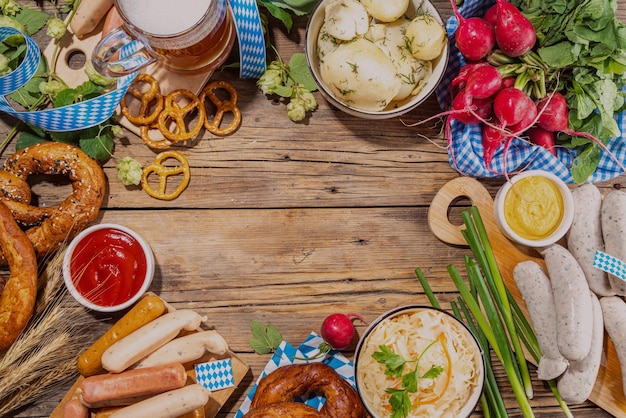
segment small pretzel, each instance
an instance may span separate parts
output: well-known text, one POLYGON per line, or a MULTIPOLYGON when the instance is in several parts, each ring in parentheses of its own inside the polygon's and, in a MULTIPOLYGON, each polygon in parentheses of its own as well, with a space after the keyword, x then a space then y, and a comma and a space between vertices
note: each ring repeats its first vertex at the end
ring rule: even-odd
MULTIPOLYGON (((158 129, 156 126, 150 125, 142 125, 139 129, 140 136, 144 143, 149 147, 153 149, 164 149, 170 147, 173 143, 166 138, 158 139, 154 139, 150 137, 151 133, 158 129)), ((160 129, 156 132, 160 133, 160 129)))
POLYGON ((180 152, 172 150, 168 150, 162 152, 157 155, 153 163, 143 168, 141 184, 144 190, 148 195, 161 200, 172 200, 178 197, 189 184, 190 176, 190 168, 187 159, 180 152), (169 193, 166 192, 168 177, 178 175, 183 173, 183 179, 176 189, 169 193), (159 178, 159 182, 158 189, 152 188, 147 179, 151 173, 155 173, 159 178), (175 158, 180 164, 179 166, 169 167, 163 165, 163 161, 169 158, 175 158))
POLYGON ((197 96, 188 90, 182 89, 171 91, 165 98, 165 107, 158 117, 157 121, 157 125, 164 137, 171 141, 183 141, 195 138, 202 128, 205 117, 205 110, 197 96), (186 117, 194 111, 197 111, 197 122, 193 128, 189 129, 187 127, 186 117), (181 106, 178 102, 186 99, 190 102, 181 106), (169 128, 170 122, 176 123, 172 132, 169 128))
POLYGON ((126 94, 121 101, 121 110, 124 116, 132 123, 139 126, 148 125, 154 122, 162 111, 164 107, 164 99, 160 92, 159 84, 155 78, 148 74, 139 74, 129 87, 127 93, 140 100, 141 104, 138 114, 132 115, 126 101, 126 94), (147 91, 143 91, 138 85, 143 85, 147 84, 149 88, 147 91), (148 113, 152 109, 152 113, 148 113))
POLYGON ((237 106, 237 93, 233 86, 224 81, 214 81, 206 86, 201 93, 200 98, 201 103, 204 105, 207 98, 217 107, 212 121, 209 120, 209 116, 206 110, 206 117, 204 121, 204 125, 207 130, 215 135, 226 136, 235 132, 239 127, 242 119, 240 110, 237 106), (220 100, 214 92, 218 89, 225 89, 231 97, 227 100, 220 100), (220 126, 226 112, 231 112, 233 116, 233 120, 226 126, 222 128, 220 126))

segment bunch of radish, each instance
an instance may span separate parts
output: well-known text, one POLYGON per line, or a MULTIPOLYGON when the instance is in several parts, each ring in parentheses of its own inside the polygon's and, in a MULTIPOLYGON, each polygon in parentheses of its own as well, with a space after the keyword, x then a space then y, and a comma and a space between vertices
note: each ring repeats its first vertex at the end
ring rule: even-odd
POLYGON ((481 124, 484 166, 492 172, 491 163, 495 152, 502 146, 505 158, 512 138, 519 138, 544 147, 556 156, 555 145, 555 135, 559 132, 590 139, 606 150, 603 143, 588 133, 571 131, 568 127, 568 108, 564 96, 556 91, 540 93, 532 97, 520 87, 517 79, 506 65, 492 65, 489 57, 495 53, 504 61, 520 58, 523 62, 527 55, 532 59, 534 46, 537 38, 533 25, 515 6, 505 0, 499 0, 481 17, 463 18, 457 9, 455 0, 450 1, 458 23, 455 38, 456 46, 467 62, 459 71, 451 84, 452 101, 450 110, 436 116, 447 116, 446 135, 450 143, 450 123, 453 119, 464 124, 481 124))

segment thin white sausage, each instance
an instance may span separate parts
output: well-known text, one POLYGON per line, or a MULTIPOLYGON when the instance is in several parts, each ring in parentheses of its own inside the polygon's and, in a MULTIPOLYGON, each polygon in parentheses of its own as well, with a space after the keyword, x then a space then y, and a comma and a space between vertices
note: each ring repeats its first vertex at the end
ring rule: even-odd
POLYGON ((621 369, 624 396, 626 396, 626 307, 626 302, 621 298, 616 296, 600 298, 600 302, 604 319, 604 326, 607 333, 614 345, 620 365, 621 369))
POLYGON ((195 410, 203 406, 208 402, 210 394, 208 390, 198 384, 192 384, 182 388, 163 393, 126 407, 119 410, 111 414, 110 418, 175 418, 195 410))
POLYGON ((515 282, 525 302, 541 353, 541 357, 538 366, 538 378, 542 380, 552 380, 561 375, 567 368, 568 362, 561 354, 558 347, 556 335, 557 327, 556 310, 550 280, 541 266, 533 261, 525 261, 516 265, 513 272, 515 282))
POLYGON ((214 330, 208 330, 199 332, 176 338, 150 354, 134 367, 139 368, 150 367, 174 362, 185 363, 195 360, 203 356, 207 351, 219 355, 225 354, 228 349, 228 344, 221 335, 214 330))
POLYGON ((585 402, 591 394, 596 381, 602 358, 604 337, 604 324, 601 306, 599 301, 596 295, 592 293, 593 313, 593 320, 592 343, 589 353, 583 360, 570 362, 569 367, 557 384, 561 397, 567 402, 571 404, 577 404, 585 402))
POLYGON ((572 190, 575 208, 573 222, 567 236, 567 248, 572 253, 579 263, 586 276, 590 289, 598 296, 611 296, 616 294, 612 288, 607 275, 604 271, 593 266, 594 258, 596 250, 604 251, 604 245, 602 233, 601 218, 602 195, 598 188, 592 183, 587 183, 572 190))
POLYGON ((92 32, 97 26, 114 4, 114 0, 81 0, 70 23, 70 27, 73 33, 80 38, 92 32))
POLYGON ((102 356, 102 364, 103 368, 112 373, 118 373, 126 369, 173 339, 179 334, 181 330, 192 331, 198 329, 204 318, 195 311, 187 309, 181 309, 166 314, 159 317, 125 337, 115 343, 104 352, 102 356))
MULTIPOLYGON (((601 214, 602 229, 605 247, 604 252, 626 262, 626 192, 619 190, 613 190, 606 195, 603 200, 601 214)), ((610 274, 608 276, 612 288, 616 294, 626 296, 626 282, 618 277, 610 274)))
POLYGON ((580 266, 572 254, 559 244, 555 244, 541 250, 545 260, 548 275, 550 278, 556 310, 556 328, 557 343, 560 353, 567 359, 571 361, 581 360, 587 356, 591 347, 593 320, 593 309, 591 295, 588 283, 580 266))

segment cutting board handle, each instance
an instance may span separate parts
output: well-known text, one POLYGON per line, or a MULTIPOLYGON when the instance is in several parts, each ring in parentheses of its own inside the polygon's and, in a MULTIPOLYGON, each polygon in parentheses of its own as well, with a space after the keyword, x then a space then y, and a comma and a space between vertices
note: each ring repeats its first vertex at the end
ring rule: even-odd
POLYGON ((493 213, 493 200, 488 190, 476 179, 469 177, 458 177, 445 184, 438 192, 431 203, 429 210, 428 217, 429 225, 434 235, 443 242, 454 245, 466 245, 466 242, 461 232, 465 225, 453 225, 450 221, 448 216, 450 207, 454 202, 460 199, 465 198, 469 199, 472 205, 477 207, 480 211, 481 217, 486 225, 496 225, 493 213))

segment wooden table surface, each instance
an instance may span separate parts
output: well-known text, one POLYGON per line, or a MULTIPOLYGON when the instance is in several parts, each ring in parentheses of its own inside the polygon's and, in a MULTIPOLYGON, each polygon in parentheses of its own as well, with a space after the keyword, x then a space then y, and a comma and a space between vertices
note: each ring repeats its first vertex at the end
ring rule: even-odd
MULTIPOLYGON (((270 357, 254 353, 250 345, 250 320, 274 324, 287 342, 298 346, 332 312, 357 312, 371 320, 383 312, 403 304, 428 303, 413 271, 418 267, 423 269, 433 289, 446 302, 457 296, 445 267, 450 264, 461 266, 468 249, 442 243, 430 232, 426 217, 432 198, 445 183, 459 175, 449 165, 440 122, 414 127, 406 126, 439 112, 433 96, 417 110, 399 119, 369 121, 349 116, 330 106, 317 92, 319 107, 305 123, 294 123, 287 118, 286 107, 263 95, 252 80, 239 79, 237 70, 226 70, 213 74, 212 80, 225 79, 237 89, 243 118, 242 126, 234 135, 223 138, 207 135, 197 142, 174 147, 185 154, 191 166, 191 183, 180 197, 170 202, 155 200, 136 187, 125 187, 116 179, 115 160, 128 155, 147 165, 156 155, 131 132, 115 144, 114 157, 103 166, 108 179, 108 191, 96 222, 118 223, 134 229, 148 240, 156 256, 157 269, 151 290, 178 308, 192 308, 208 316, 208 323, 223 335, 233 350, 250 365, 250 372, 218 416, 232 417, 270 357)), ((303 50, 305 19, 299 18, 289 35, 274 28, 274 40, 284 60, 303 50)), ((45 399, 34 399, 32 404, 16 412, 18 417, 48 417, 68 389, 67 383, 45 399)), ((533 406, 538 417, 563 416, 545 384, 535 379, 533 406)), ((52 205, 67 197, 68 188, 44 182, 35 189, 40 205, 52 205)), ((571 407, 577 417, 609 416, 590 402, 571 407)), ((498 374, 511 416, 521 415, 500 367, 498 374)), ((83 330, 94 340, 113 322, 109 316, 93 315, 100 322, 83 330)), ((599 185, 605 191, 626 186, 626 175, 599 185)), ((5 117, 0 121, 0 136, 4 137, 15 122, 5 117)), ((445 19, 450 15, 450 4, 444 0, 435 1, 445 19)), ((493 195, 502 181, 482 181, 493 195)), ((2 161, 14 150, 14 141, 3 152, 2 161)), ((620 1, 619 17, 625 17, 626 1, 620 1)), ((354 345, 344 353, 352 359, 354 345)), ((365 326, 356 321, 359 333, 365 326)))

